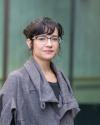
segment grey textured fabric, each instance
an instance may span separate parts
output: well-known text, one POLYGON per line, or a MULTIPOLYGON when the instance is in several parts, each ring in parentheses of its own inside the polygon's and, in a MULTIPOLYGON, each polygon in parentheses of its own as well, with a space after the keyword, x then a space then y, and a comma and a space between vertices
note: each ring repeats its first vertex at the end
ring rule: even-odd
POLYGON ((30 58, 24 65, 22 68, 11 73, 8 77, 5 83, 0 91, 0 125, 11 125, 12 118, 14 119, 15 123, 15 125, 73 125, 74 123, 74 118, 78 112, 79 108, 76 99, 74 98, 72 90, 69 82, 67 78, 66 79, 62 73, 63 72, 58 71, 54 65, 53 62, 51 65, 55 72, 61 89, 61 92, 59 96, 59 100, 58 101, 52 89, 49 84, 46 80, 39 66, 35 61, 33 58, 30 58), (51 105, 51 104, 56 105, 58 106, 59 110, 59 112, 55 112, 55 111, 51 105))

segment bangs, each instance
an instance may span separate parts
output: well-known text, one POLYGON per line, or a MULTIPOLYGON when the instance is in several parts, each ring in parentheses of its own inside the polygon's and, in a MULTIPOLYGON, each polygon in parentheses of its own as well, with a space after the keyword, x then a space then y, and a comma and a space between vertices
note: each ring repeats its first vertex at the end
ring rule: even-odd
POLYGON ((24 35, 26 36, 26 38, 32 39, 33 37, 38 35, 45 34, 49 35, 53 34, 53 33, 57 27, 58 35, 61 39, 63 35, 64 34, 63 29, 61 25, 61 24, 58 23, 47 17, 43 17, 45 18, 38 19, 30 23, 23 31, 24 35))
POLYGON ((44 34, 50 35, 54 32, 55 28, 55 26, 56 25, 47 23, 43 22, 40 22, 42 23, 37 24, 32 33, 33 35, 34 36, 44 34))

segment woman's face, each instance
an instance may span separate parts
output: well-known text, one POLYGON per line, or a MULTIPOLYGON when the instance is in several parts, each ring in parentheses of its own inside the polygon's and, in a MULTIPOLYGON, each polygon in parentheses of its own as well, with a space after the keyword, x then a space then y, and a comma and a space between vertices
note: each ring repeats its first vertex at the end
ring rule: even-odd
POLYGON ((48 35, 45 34, 39 35, 33 38, 34 39, 33 44, 33 48, 32 53, 34 58, 37 59, 41 60, 50 61, 55 57, 59 50, 59 42, 58 31, 55 27, 55 31, 52 33, 54 34, 48 35))

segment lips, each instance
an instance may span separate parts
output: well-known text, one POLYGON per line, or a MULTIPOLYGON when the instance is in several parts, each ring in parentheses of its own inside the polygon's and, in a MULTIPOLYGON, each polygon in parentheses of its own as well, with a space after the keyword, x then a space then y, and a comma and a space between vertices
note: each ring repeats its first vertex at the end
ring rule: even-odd
POLYGON ((52 50, 44 50, 45 53, 51 53, 55 51, 52 50))

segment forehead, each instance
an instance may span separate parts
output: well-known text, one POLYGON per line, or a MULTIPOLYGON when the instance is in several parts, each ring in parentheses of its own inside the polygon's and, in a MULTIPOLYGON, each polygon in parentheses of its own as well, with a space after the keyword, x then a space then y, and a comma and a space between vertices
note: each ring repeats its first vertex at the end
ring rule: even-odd
POLYGON ((58 37, 58 29, 56 27, 54 31, 51 35, 57 35, 58 37))

